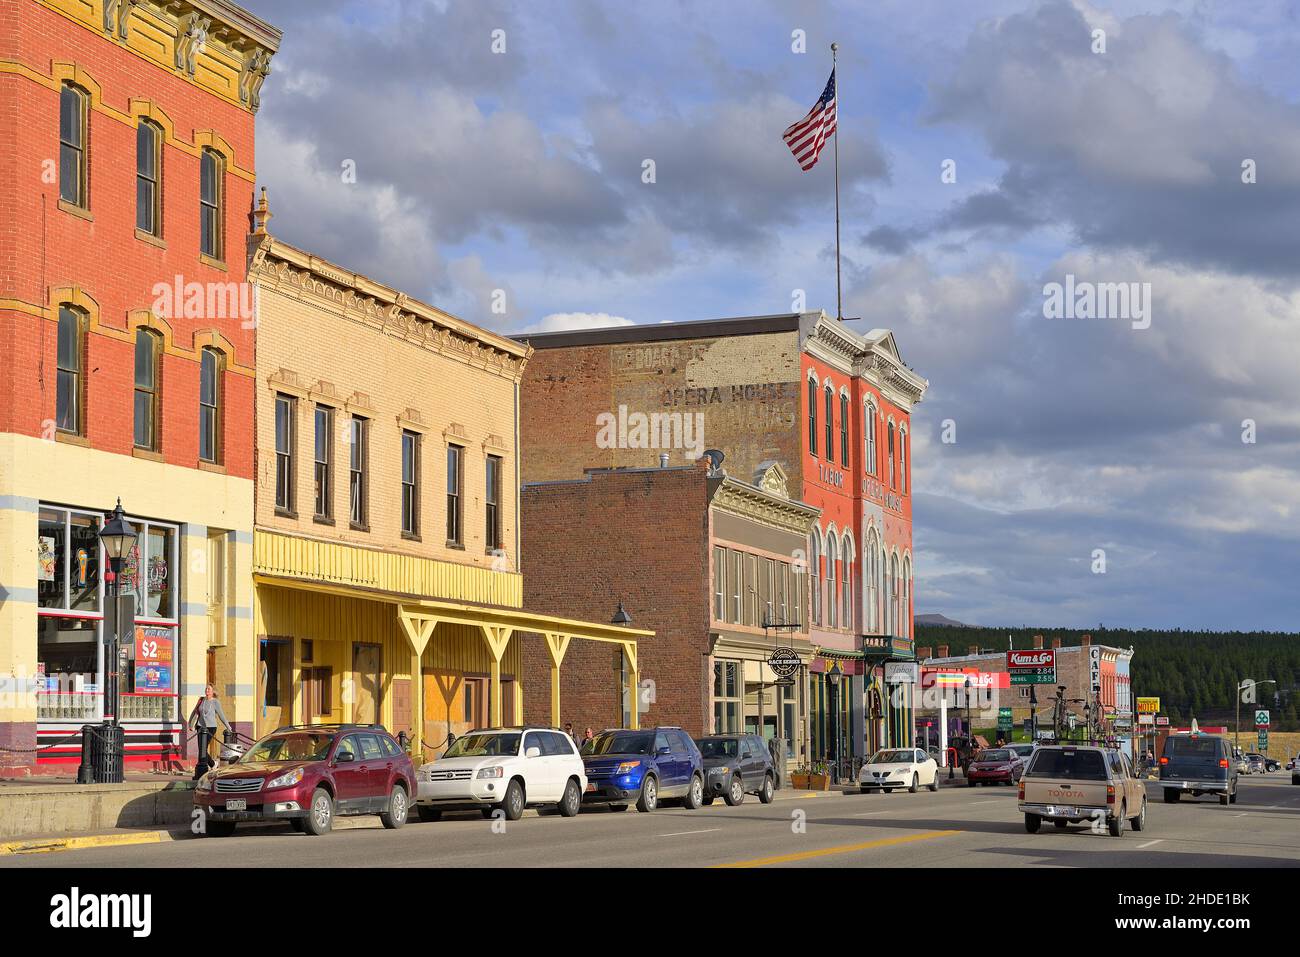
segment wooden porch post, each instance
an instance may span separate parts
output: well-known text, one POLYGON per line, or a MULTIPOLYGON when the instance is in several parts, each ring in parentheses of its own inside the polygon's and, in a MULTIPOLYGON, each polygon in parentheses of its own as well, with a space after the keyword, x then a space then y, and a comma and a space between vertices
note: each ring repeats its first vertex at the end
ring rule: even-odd
POLYGON ((553 727, 560 727, 561 722, 560 687, 560 668, 572 636, 555 633, 547 633, 544 635, 551 662, 551 722, 553 727))
POLYGON ((437 618, 414 614, 399 605, 398 614, 399 620, 411 646, 414 689, 413 700, 414 713, 413 726, 414 751, 422 761, 423 754, 424 704, 422 669, 422 655, 437 624, 437 618))
POLYGON ((623 642, 623 651, 628 665, 629 679, 630 727, 634 730, 639 729, 639 697, 640 693, 639 684, 639 674, 637 660, 637 647, 635 641, 623 642))
POLYGON ((494 727, 500 727, 502 722, 501 681, 500 676, 500 663, 513 632, 512 627, 481 624, 480 626, 491 657, 490 724, 494 727))

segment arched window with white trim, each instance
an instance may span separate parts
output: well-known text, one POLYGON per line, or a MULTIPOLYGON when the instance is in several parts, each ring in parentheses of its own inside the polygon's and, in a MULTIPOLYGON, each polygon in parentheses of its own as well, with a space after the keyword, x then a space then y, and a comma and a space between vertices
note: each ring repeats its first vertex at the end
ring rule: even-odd
POLYGON ((908 637, 912 637, 914 619, 911 606, 912 596, 912 573, 910 556, 904 558, 903 567, 903 578, 902 582, 903 594, 903 634, 908 637))
POLYGON ((854 550, 851 536, 846 535, 841 544, 842 568, 842 610, 841 619, 842 627, 850 630, 854 628, 855 615, 854 610, 853 568, 854 550))
POLYGON ((827 536, 825 552, 827 572, 826 577, 826 623, 829 628, 838 628, 838 600, 836 566, 839 552, 838 539, 834 531, 830 531, 827 536))
POLYGON ((833 463, 835 459, 833 440, 833 425, 834 393, 831 385, 827 384, 824 389, 825 417, 824 430, 825 436, 825 456, 828 463, 833 463))
POLYGON ((816 456, 818 451, 817 427, 818 385, 816 378, 810 378, 808 382, 808 423, 809 451, 811 455, 816 456))
POLYGON ((908 432, 906 428, 900 426, 899 437, 899 488, 901 493, 906 493, 907 489, 907 448, 908 432))
POLYGON ((902 633, 899 626, 900 619, 899 606, 899 570, 897 554, 890 555, 889 571, 888 575, 889 579, 890 601, 889 614, 891 630, 889 634, 901 636, 902 633))
POLYGON ((866 474, 873 476, 877 474, 876 412, 874 405, 868 400, 864 410, 864 421, 866 474))
POLYGON ((811 578, 810 603, 812 624, 821 624, 821 548, 820 531, 815 526, 812 530, 810 549, 810 559, 809 563, 811 578))
POLYGON ((879 565, 877 536, 874 527, 868 530, 866 541, 863 552, 864 562, 864 584, 867 592, 866 599, 866 619, 864 623, 864 630, 871 635, 877 632, 879 619, 877 605, 879 597, 878 569, 879 565))

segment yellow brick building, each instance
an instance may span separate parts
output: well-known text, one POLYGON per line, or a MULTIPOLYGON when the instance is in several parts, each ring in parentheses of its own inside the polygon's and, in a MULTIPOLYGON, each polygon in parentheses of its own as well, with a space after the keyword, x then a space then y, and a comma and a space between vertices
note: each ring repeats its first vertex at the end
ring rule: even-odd
POLYGON ((518 560, 519 383, 531 350, 267 235, 264 195, 249 257, 257 304, 256 445, 253 626, 259 645, 257 671, 258 733, 289 723, 377 721, 434 748, 471 727, 519 723, 522 718, 522 685, 523 675, 520 633, 543 633, 552 656, 553 713, 558 713, 558 670, 572 637, 621 644, 636 685, 636 638, 651 633, 524 612, 518 560))

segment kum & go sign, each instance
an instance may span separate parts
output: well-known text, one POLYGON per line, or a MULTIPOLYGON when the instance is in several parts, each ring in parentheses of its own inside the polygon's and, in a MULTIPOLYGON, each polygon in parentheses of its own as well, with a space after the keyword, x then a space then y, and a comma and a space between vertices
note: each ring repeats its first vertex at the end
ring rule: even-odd
POLYGON ((1007 670, 1011 677, 1011 684, 1050 684, 1056 682, 1055 649, 1037 649, 1033 650, 1007 651, 1007 670))

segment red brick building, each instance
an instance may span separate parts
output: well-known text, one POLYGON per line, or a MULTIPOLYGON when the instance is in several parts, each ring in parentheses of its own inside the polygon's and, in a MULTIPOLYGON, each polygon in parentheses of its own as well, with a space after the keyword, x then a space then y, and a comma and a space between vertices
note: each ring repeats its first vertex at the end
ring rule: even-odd
MULTIPOLYGON (((240 665, 234 649, 251 642, 251 558, 255 336, 245 249, 254 190, 254 115, 280 32, 227 0, 198 0, 85 3, 72 0, 0 0, 0 291, 0 588, 0 673, 15 675, 17 695, 0 706, 0 746, 30 749, 36 741, 64 743, 39 752, 41 763, 75 762, 79 745, 68 731, 106 715, 106 676, 115 671, 97 641, 111 612, 96 533, 118 497, 141 537, 122 577, 135 602, 136 640, 128 632, 122 706, 130 757, 165 760, 182 744, 178 725, 208 680, 217 684, 231 718, 250 728, 255 654, 249 646, 240 665)), ((0 751, 0 766, 31 766, 31 751, 0 751)))
MULTIPOLYGON (((526 604, 542 612, 569 617, 609 618, 620 603, 637 626, 656 633, 638 644, 640 689, 637 699, 642 725, 680 725, 692 734, 746 731, 785 741, 788 759, 807 760, 810 735, 808 706, 809 668, 813 660, 807 614, 807 573, 793 556, 805 546, 818 510, 789 499, 780 466, 769 466, 759 483, 743 482, 708 460, 685 466, 591 470, 580 480, 526 484, 522 491, 522 554, 526 604), (799 660, 792 682, 780 683, 767 661, 780 648, 799 660)), ((580 728, 630 726, 632 701, 626 676, 611 685, 624 663, 621 651, 591 646, 571 649, 561 679, 562 718, 580 728)), ((549 695, 535 681, 525 688, 525 714, 531 721, 549 718, 549 695)), ((525 643, 524 672, 545 672, 549 658, 540 636, 525 643)))
POLYGON ((903 363, 892 333, 878 329, 862 334, 820 312, 692 322, 672 322, 519 337, 534 347, 521 394, 524 482, 573 479, 589 468, 648 467, 666 452, 672 465, 693 460, 708 447, 725 452, 727 473, 751 481, 770 463, 778 463, 788 478, 789 496, 821 510, 807 547, 810 639, 814 647, 810 711, 824 716, 813 724, 813 756, 835 754, 837 743, 825 737, 838 727, 840 753, 860 754, 880 744, 910 740, 912 722, 905 713, 888 709, 868 658, 911 657, 913 593, 910 412, 929 384, 903 363), (844 694, 824 675, 847 675, 844 694))

